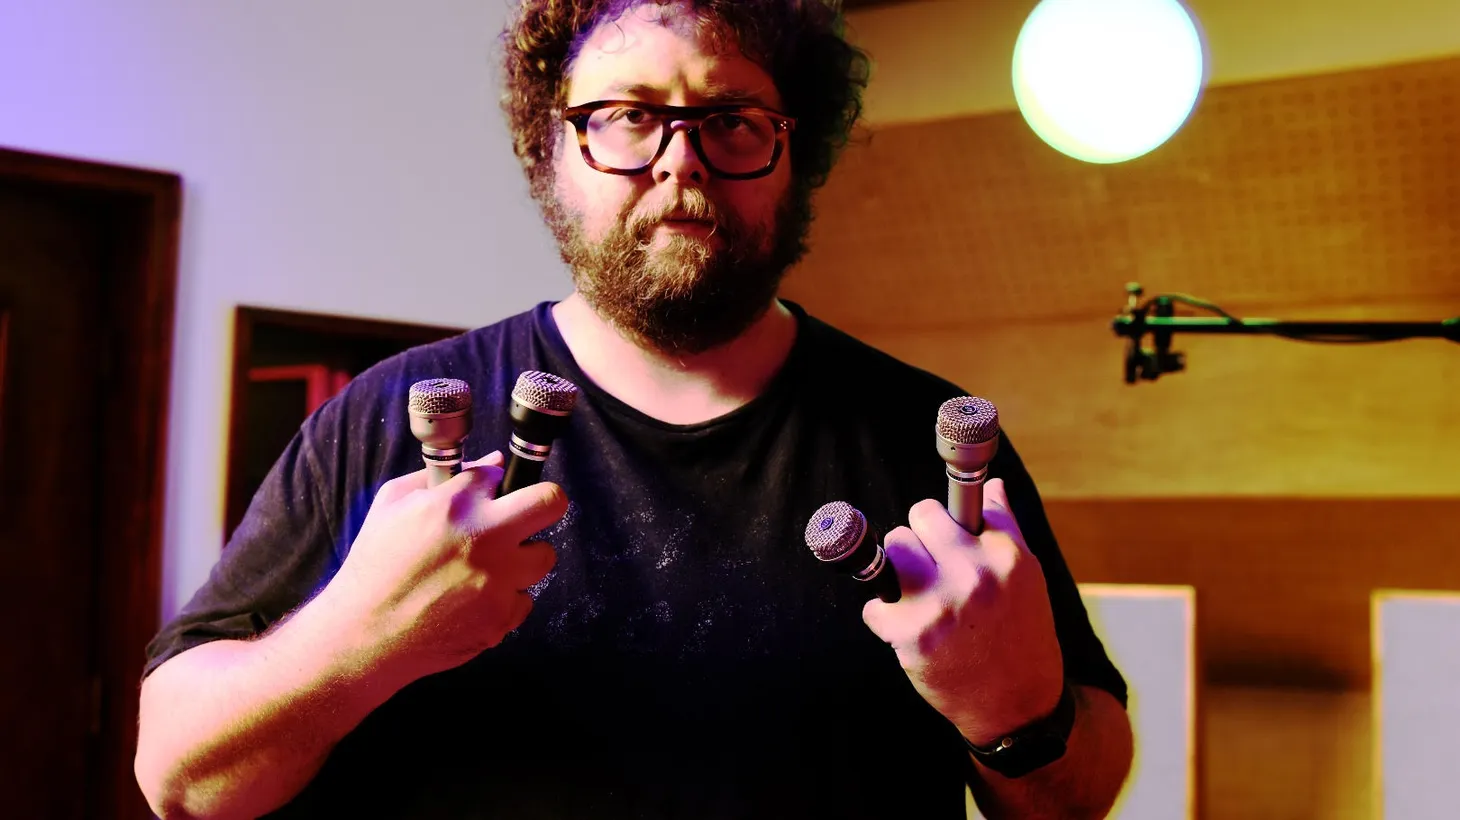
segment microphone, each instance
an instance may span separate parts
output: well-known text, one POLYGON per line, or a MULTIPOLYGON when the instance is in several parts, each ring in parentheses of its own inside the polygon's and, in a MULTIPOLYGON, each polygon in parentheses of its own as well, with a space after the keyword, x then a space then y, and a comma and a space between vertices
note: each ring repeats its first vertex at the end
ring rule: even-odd
POLYGON ((408 410, 411 431, 422 443, 422 456, 427 468, 427 483, 429 487, 437 486, 457 474, 462 458, 462 442, 469 434, 472 424, 472 400, 470 388, 464 381, 453 379, 430 379, 416 382, 409 390, 408 410))
POLYGON ((509 447, 510 453, 499 494, 504 495, 540 480, 544 464, 551 451, 554 439, 566 428, 580 390, 572 382, 552 374, 536 371, 526 371, 520 374, 512 392, 510 413, 514 428, 509 447))
POLYGON ((948 479, 948 509, 951 516, 969 533, 976 535, 982 531, 983 486, 988 474, 988 466, 996 453, 1000 430, 997 407, 985 399, 969 396, 949 399, 940 406, 935 427, 938 453, 945 462, 948 479))
POLYGON ((893 564, 889 561, 876 533, 871 531, 863 514, 846 502, 834 501, 821 506, 809 519, 804 535, 805 543, 817 560, 831 565, 838 571, 849 574, 858 581, 870 584, 870 589, 885 602, 892 603, 900 600, 901 592, 893 564))

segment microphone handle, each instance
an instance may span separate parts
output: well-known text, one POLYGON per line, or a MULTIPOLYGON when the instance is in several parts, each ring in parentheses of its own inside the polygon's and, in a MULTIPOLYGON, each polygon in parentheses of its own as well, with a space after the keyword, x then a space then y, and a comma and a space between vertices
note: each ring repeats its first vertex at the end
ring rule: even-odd
POLYGON ((546 455, 541 459, 522 456, 515 451, 510 453, 498 495, 505 495, 517 489, 539 482, 543 471, 546 455))
POLYGON ((463 455, 463 451, 459 440, 454 447, 438 448, 422 444, 422 456, 426 469, 427 487, 435 487, 449 480, 460 472, 463 455))
POLYGON ((948 468, 948 509, 952 518, 971 534, 976 535, 980 534, 983 528, 982 512, 983 500, 983 485, 989 471, 986 466, 971 473, 964 473, 948 468))
POLYGON ((453 465, 428 464, 426 469, 427 487, 435 487, 449 480, 459 472, 459 462, 453 465))
POLYGON ((901 590, 894 566, 890 560, 886 560, 882 568, 875 576, 868 580, 869 587, 882 601, 889 603, 894 603, 901 599, 901 590))

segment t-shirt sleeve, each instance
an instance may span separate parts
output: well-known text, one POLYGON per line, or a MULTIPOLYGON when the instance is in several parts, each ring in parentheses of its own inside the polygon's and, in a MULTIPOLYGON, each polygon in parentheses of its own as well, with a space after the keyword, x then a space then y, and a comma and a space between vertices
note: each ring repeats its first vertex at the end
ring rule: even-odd
POLYGON ((1110 658, 1092 625, 1077 586, 1048 520, 1036 485, 1008 438, 1004 436, 990 471, 992 476, 1002 478, 1016 520, 1030 550, 1039 559, 1045 578, 1065 667, 1065 678, 1071 682, 1100 688, 1111 693, 1125 707, 1128 701, 1127 683, 1110 658))
POLYGON ((337 549, 332 511, 333 481, 324 472, 316 453, 317 439, 328 441, 332 437, 321 435, 322 417, 337 409, 328 404, 307 420, 275 462, 205 582, 177 614, 167 622, 147 645, 143 679, 167 660, 197 645, 220 639, 248 639, 261 634, 309 599, 333 577, 343 550, 337 549))

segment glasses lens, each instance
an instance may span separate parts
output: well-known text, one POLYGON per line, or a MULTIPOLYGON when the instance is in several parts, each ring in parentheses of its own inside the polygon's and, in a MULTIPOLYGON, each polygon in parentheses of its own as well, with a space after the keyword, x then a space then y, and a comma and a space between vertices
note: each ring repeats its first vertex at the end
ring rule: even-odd
POLYGON ((767 116, 754 112, 716 114, 706 119, 701 129, 701 143, 708 161, 716 170, 733 174, 753 172, 767 166, 774 153, 776 136, 775 123, 767 116))
POLYGON ((644 167, 653 159, 662 138, 662 118, 641 109, 626 107, 610 107, 594 111, 587 122, 587 139, 589 152, 597 162, 619 170, 634 170, 644 167))
MULTIPOLYGON (((589 151, 595 161, 619 170, 637 170, 652 162, 663 138, 664 117, 641 109, 617 106, 595 111, 589 118, 586 131, 589 151)), ((757 112, 728 112, 713 115, 705 119, 700 128, 700 142, 707 160, 714 170, 731 174, 750 173, 764 168, 775 154, 776 126, 772 118, 757 112)))

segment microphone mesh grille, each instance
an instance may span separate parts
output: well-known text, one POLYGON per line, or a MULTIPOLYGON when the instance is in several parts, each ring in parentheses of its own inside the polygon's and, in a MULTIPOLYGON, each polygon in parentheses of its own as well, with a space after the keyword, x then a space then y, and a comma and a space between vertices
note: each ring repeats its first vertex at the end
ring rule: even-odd
POLYGON ((470 387, 466 382, 454 379, 439 378, 419 381, 412 385, 409 392, 408 412, 415 414, 430 414, 453 413, 471 408, 472 402, 470 387))
POLYGON ((866 531, 866 521, 861 512, 846 502, 836 501, 821 506, 811 517, 805 531, 805 541, 807 546, 819 560, 831 562, 842 559, 858 546, 866 531))
POLYGON ((999 422, 997 408, 990 402, 979 397, 965 396, 947 400, 939 409, 936 426, 937 434, 954 444, 979 444, 995 438, 999 432, 999 422))
POLYGON ((552 374, 536 371, 525 371, 518 378, 512 394, 513 399, 525 406, 545 411, 564 413, 571 412, 575 405, 579 390, 572 382, 552 374))

